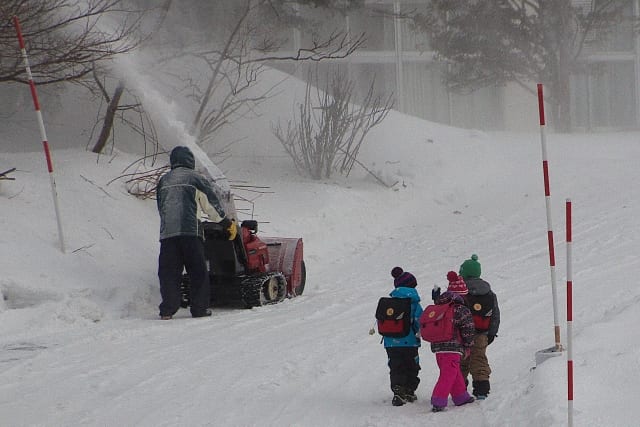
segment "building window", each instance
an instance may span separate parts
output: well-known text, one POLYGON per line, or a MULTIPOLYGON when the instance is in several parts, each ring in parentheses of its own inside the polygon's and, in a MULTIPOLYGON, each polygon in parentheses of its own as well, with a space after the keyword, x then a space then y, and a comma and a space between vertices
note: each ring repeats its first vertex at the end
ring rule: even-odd
POLYGON ((637 110, 636 101, 636 85, 635 66, 632 61, 621 61, 617 62, 601 62, 589 64, 586 73, 578 74, 572 77, 572 121, 574 126, 587 129, 630 128, 636 125, 637 110))

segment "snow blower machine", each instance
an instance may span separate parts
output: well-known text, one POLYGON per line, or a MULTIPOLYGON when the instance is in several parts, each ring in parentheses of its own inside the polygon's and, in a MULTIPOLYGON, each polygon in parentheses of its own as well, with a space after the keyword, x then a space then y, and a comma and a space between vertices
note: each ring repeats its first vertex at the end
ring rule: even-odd
MULTIPOLYGON (((258 237, 258 222, 254 220, 245 220, 240 223, 236 237, 233 241, 228 240, 226 231, 216 222, 203 222, 205 255, 207 261, 211 291, 211 306, 239 303, 248 308, 278 303, 285 299, 301 295, 304 290, 306 278, 306 269, 303 257, 303 243, 301 238, 258 237)), ((181 286, 181 307, 185 308, 190 305, 190 282, 188 274, 184 274, 181 286)), ((227 210, 235 217, 235 208, 231 194, 220 199, 227 210)))
MULTIPOLYGON (((301 238, 290 238, 258 237, 258 222, 254 220, 245 220, 240 224, 238 234, 232 242, 226 238, 226 232, 218 223, 204 222, 205 252, 208 266, 211 291, 211 305, 219 305, 239 302, 248 308, 277 303, 287 298, 298 296, 303 293, 306 279, 306 270, 303 258, 303 244, 301 238)), ((181 288, 181 306, 186 308, 190 305, 189 296, 189 275, 184 273, 181 288)))
MULTIPOLYGON (((240 304, 248 308, 278 303, 285 299, 301 295, 305 289, 306 270, 303 258, 303 243, 301 238, 258 237, 258 221, 254 220, 252 212, 251 219, 242 221, 238 226, 238 232, 234 240, 229 240, 227 232, 220 224, 205 220, 201 223, 204 234, 204 245, 211 292, 210 305, 240 304)), ((209 160, 207 156, 195 143, 191 148, 200 166, 199 171, 209 179, 227 216, 237 220, 236 200, 253 203, 234 194, 226 177, 218 167, 209 160)), ((181 308, 190 307, 190 279, 188 273, 182 275, 181 292, 181 308)))

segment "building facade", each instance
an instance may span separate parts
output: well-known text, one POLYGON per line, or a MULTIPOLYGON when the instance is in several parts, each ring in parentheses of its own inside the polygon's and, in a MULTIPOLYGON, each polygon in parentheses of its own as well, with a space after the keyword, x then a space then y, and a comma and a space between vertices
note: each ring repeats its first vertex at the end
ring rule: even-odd
MULTIPOLYGON (((536 82, 530 82, 532 92, 527 91, 515 84, 481 89, 465 94, 458 94, 448 91, 443 82, 443 64, 435 61, 427 39, 411 30, 410 20, 401 18, 403 14, 421 10, 427 0, 368 0, 365 9, 332 20, 326 24, 326 30, 345 29, 352 34, 366 33, 366 44, 344 60, 324 63, 318 68, 340 67, 359 85, 358 91, 365 94, 373 77, 377 92, 384 95, 393 94, 395 99, 394 109, 432 121, 460 127, 488 130, 532 130, 538 125, 537 102, 534 95, 536 82)), ((625 7, 625 19, 612 29, 606 43, 586 43, 580 57, 580 67, 571 76, 571 128, 575 130, 589 130, 635 129, 640 127, 640 44, 634 21, 640 16, 640 0, 629 0, 625 7)), ((294 49, 311 40, 311 35, 297 33, 293 39, 294 49)), ((594 7, 596 1, 575 0, 575 5, 582 7, 594 7)))

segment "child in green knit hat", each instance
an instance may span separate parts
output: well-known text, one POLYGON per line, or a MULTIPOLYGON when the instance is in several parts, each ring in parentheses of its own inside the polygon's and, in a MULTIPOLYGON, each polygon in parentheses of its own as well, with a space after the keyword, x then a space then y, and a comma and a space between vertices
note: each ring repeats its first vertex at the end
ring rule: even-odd
POLYGON ((467 286, 468 293, 465 297, 466 305, 471 311, 475 326, 476 334, 470 357, 461 361, 461 370, 466 383, 468 374, 472 376, 473 395, 478 399, 486 398, 490 390, 490 378, 491 370, 486 353, 487 346, 491 344, 497 335, 500 322, 500 313, 497 298, 489 283, 480 278, 481 274, 481 267, 477 255, 473 254, 470 259, 465 260, 460 267, 459 272, 467 286))
POLYGON ((459 273, 464 279, 471 278, 479 278, 481 275, 481 266, 478 261, 478 257, 476 254, 472 254, 471 258, 464 261, 460 267, 459 273))

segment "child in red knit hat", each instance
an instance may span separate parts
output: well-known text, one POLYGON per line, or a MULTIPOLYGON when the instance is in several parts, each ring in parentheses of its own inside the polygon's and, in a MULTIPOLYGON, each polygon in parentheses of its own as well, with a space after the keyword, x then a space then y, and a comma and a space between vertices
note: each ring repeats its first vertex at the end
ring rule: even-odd
POLYGON ((475 334, 475 330, 471 313, 465 302, 464 297, 468 292, 465 282, 457 273, 450 271, 447 275, 449 284, 446 292, 440 294, 440 288, 436 287, 432 293, 435 305, 454 305, 454 325, 457 331, 451 340, 443 342, 431 342, 431 351, 435 354, 440 373, 433 390, 431 400, 433 412, 439 412, 445 409, 448 403, 448 398, 450 394, 454 404, 458 406, 470 403, 476 400, 467 392, 465 383, 460 367, 461 359, 469 357, 475 334))
MULTIPOLYGON (((454 271, 449 271, 446 276, 449 283, 447 290, 458 294, 464 296, 468 295, 468 289, 465 282, 463 278, 454 271)), ((441 292, 441 288, 436 284, 432 290, 432 300, 436 300, 440 296, 441 292)))
POLYGON ((447 290, 458 294, 464 296, 468 294, 468 289, 466 284, 463 278, 453 271, 449 271, 447 274, 447 279, 449 283, 447 290))

